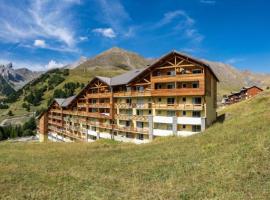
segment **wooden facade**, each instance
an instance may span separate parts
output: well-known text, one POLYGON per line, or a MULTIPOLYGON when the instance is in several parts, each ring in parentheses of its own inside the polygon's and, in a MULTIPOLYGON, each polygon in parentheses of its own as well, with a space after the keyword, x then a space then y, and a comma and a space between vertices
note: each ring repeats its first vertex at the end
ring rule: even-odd
POLYGON ((240 102, 241 101, 251 98, 257 95, 263 91, 264 90, 256 86, 251 86, 253 87, 245 87, 243 88, 238 92, 233 93, 229 95, 225 98, 223 100, 223 104, 228 105, 240 102))
POLYGON ((43 114, 49 117, 41 117, 39 122, 44 124, 40 130, 40 134, 49 135, 50 139, 54 140, 69 141, 93 141, 100 138, 115 139, 115 140, 139 143, 147 142, 156 137, 172 135, 181 135, 185 136, 202 131, 216 119, 217 78, 209 66, 202 62, 177 52, 173 51, 163 57, 147 68, 111 78, 103 77, 95 77, 77 96, 66 99, 56 99, 49 107, 47 112, 43 114))

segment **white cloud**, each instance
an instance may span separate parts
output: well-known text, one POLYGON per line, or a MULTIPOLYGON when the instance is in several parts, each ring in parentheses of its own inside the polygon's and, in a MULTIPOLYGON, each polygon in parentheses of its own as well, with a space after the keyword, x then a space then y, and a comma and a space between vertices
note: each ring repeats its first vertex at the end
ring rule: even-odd
POLYGON ((44 66, 47 68, 45 69, 51 70, 49 69, 60 68, 62 67, 66 64, 56 62, 55 60, 50 60, 48 64, 44 66))
POLYGON ((225 59, 225 63, 230 64, 235 64, 246 60, 243 58, 230 58, 226 60, 225 59))
POLYGON ((196 21, 183 10, 174 10, 176 11, 171 11, 164 14, 162 19, 160 20, 151 27, 153 29, 158 29, 163 27, 167 25, 171 25, 172 23, 171 34, 178 34, 185 37, 185 38, 190 40, 193 44, 197 45, 203 41, 204 40, 204 36, 199 32, 195 25, 196 25, 196 21))
POLYGON ((115 38, 116 36, 116 34, 112 28, 98 28, 91 30, 96 33, 98 33, 105 37, 110 38, 115 38))
POLYGON ((106 24, 107 26, 111 27, 112 31, 111 30, 107 30, 107 31, 114 32, 114 35, 112 32, 113 37, 117 36, 116 35, 115 33, 116 31, 119 36, 130 37, 135 35, 134 30, 133 30, 132 35, 130 31, 128 35, 126 33, 127 29, 132 29, 132 25, 129 24, 132 20, 129 14, 119 0, 96 0, 97 4, 99 7, 99 9, 97 9, 97 18, 102 24, 106 24))
POLYGON ((188 25, 192 25, 196 22, 184 11, 182 10, 175 10, 177 11, 172 11, 165 13, 163 17, 159 22, 154 25, 154 28, 158 28, 168 24, 172 22, 174 20, 180 17, 183 17, 185 21, 186 24, 188 25))
MULTIPOLYGON (((0 4, 0 22, 1 26, 0 33, 0 38, 3 42, 12 43, 19 43, 35 45, 31 42, 37 38, 44 38, 47 40, 52 40, 54 44, 61 45, 71 49, 76 47, 76 39, 74 30, 76 30, 73 23, 71 23, 72 19, 73 19, 72 12, 68 12, 73 4, 77 4, 81 2, 78 0, 58 0, 60 1, 48 0, 45 1, 41 0, 30 0, 27 4, 19 2, 9 1, 0 4)), ((43 48, 48 47, 50 46, 43 46, 43 48)))
POLYGON ((44 48, 46 47, 46 42, 43 40, 36 39, 34 42, 34 46, 44 48))
POLYGON ((88 37, 84 36, 80 36, 79 39, 80 41, 84 41, 88 40, 88 37))
POLYGON ((210 5, 216 4, 216 1, 214 0, 200 0, 200 3, 207 4, 212 4, 210 5))

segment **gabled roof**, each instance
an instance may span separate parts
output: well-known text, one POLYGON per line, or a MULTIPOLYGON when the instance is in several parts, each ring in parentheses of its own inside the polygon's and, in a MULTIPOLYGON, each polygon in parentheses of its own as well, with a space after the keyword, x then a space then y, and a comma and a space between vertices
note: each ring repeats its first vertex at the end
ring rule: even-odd
POLYGON ((111 78, 107 77, 97 76, 95 77, 97 78, 108 85, 111 85, 111 78))
POLYGON ((218 82, 219 80, 214 72, 211 67, 211 66, 204 62, 200 60, 185 54, 175 51, 173 51, 163 56, 155 62, 149 66, 145 68, 140 69, 136 69, 129 71, 125 73, 111 78, 107 77, 95 76, 97 77, 94 77, 99 79, 110 86, 124 85, 129 83, 134 80, 138 76, 143 74, 151 68, 152 68, 158 64, 162 61, 169 57, 173 55, 177 55, 184 58, 185 59, 199 64, 204 66, 208 68, 215 78, 216 78, 218 82))
POLYGON ((251 89, 252 88, 256 88, 262 91, 264 90, 259 87, 255 85, 254 86, 248 87, 244 87, 240 90, 243 91, 245 91, 251 89))
POLYGON ((75 96, 77 95, 66 98, 56 98, 55 100, 60 107, 66 107, 77 97, 75 96))
POLYGON ((145 68, 143 69, 136 69, 132 70, 120 75, 116 76, 111 79, 111 84, 112 86, 121 85, 127 84, 136 77, 143 71, 145 70, 145 68))

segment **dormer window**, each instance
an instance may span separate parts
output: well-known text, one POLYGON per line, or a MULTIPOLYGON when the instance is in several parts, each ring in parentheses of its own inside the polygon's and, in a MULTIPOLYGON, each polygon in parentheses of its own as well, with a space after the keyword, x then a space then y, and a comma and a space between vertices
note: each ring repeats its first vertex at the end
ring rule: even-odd
POLYGON ((202 69, 193 69, 192 72, 194 74, 201 74, 202 73, 202 69))

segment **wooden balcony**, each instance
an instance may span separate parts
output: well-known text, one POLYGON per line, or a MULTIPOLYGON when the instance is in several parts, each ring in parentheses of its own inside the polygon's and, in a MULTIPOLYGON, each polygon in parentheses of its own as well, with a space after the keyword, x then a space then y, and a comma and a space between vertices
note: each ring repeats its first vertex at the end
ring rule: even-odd
POLYGON ((122 126, 114 125, 114 130, 116 130, 124 132, 130 132, 135 133, 148 134, 149 132, 149 128, 145 127, 146 128, 140 128, 130 127, 122 126))
POLYGON ((146 91, 132 91, 120 92, 116 92, 113 94, 115 98, 116 97, 138 97, 147 96, 151 96, 151 92, 150 90, 148 91, 144 90, 146 91))
POLYGON ((55 113, 62 113, 62 110, 58 109, 51 109, 50 112, 55 113))
POLYGON ((94 104, 89 104, 87 105, 91 108, 110 108, 111 106, 111 104, 109 103, 98 103, 94 104))
POLYGON ((174 89, 155 89, 151 91, 153 97, 154 96, 202 96, 206 93, 205 92, 204 88, 176 88, 174 89))
POLYGON ((139 115, 135 115, 121 114, 115 114, 115 119, 124 120, 128 121, 131 120, 146 122, 148 122, 148 116, 139 115))
POLYGON ((202 104, 152 104, 152 107, 156 109, 160 109, 173 110, 185 110, 198 111, 202 111, 204 109, 204 105, 202 104))
POLYGON ((132 115, 124 114, 116 114, 114 115, 115 119, 124 120, 132 120, 132 115))
POLYGON ((133 115, 132 118, 132 120, 144 122, 148 122, 149 120, 148 121, 148 116, 142 115, 133 115))
POLYGON ((62 127, 62 123, 61 122, 51 121, 53 120, 48 120, 48 122, 49 124, 62 127))
POLYGON ((151 103, 139 104, 134 103, 130 104, 126 103, 118 103, 114 104, 116 108, 123 109, 129 109, 133 108, 142 109, 150 109, 151 107, 151 103))
POLYGON ((112 97, 112 93, 110 92, 107 92, 103 93, 88 93, 87 96, 89 98, 108 98, 112 97))
POLYGON ((60 116, 58 116, 51 114, 47 116, 49 117, 48 118, 60 120, 62 120, 62 117, 60 116))
POLYGON ((93 126, 102 128, 111 129, 113 128, 113 125, 111 124, 102 123, 98 122, 88 121, 87 124, 93 126))
POLYGON ((153 83, 157 83, 174 82, 182 82, 199 81, 204 81, 204 75, 203 73, 201 74, 180 74, 172 76, 172 75, 153 76, 152 75, 151 82, 153 83))
POLYGON ((115 104, 115 108, 124 109, 129 109, 133 108, 132 104, 126 103, 115 103, 114 106, 115 104))

